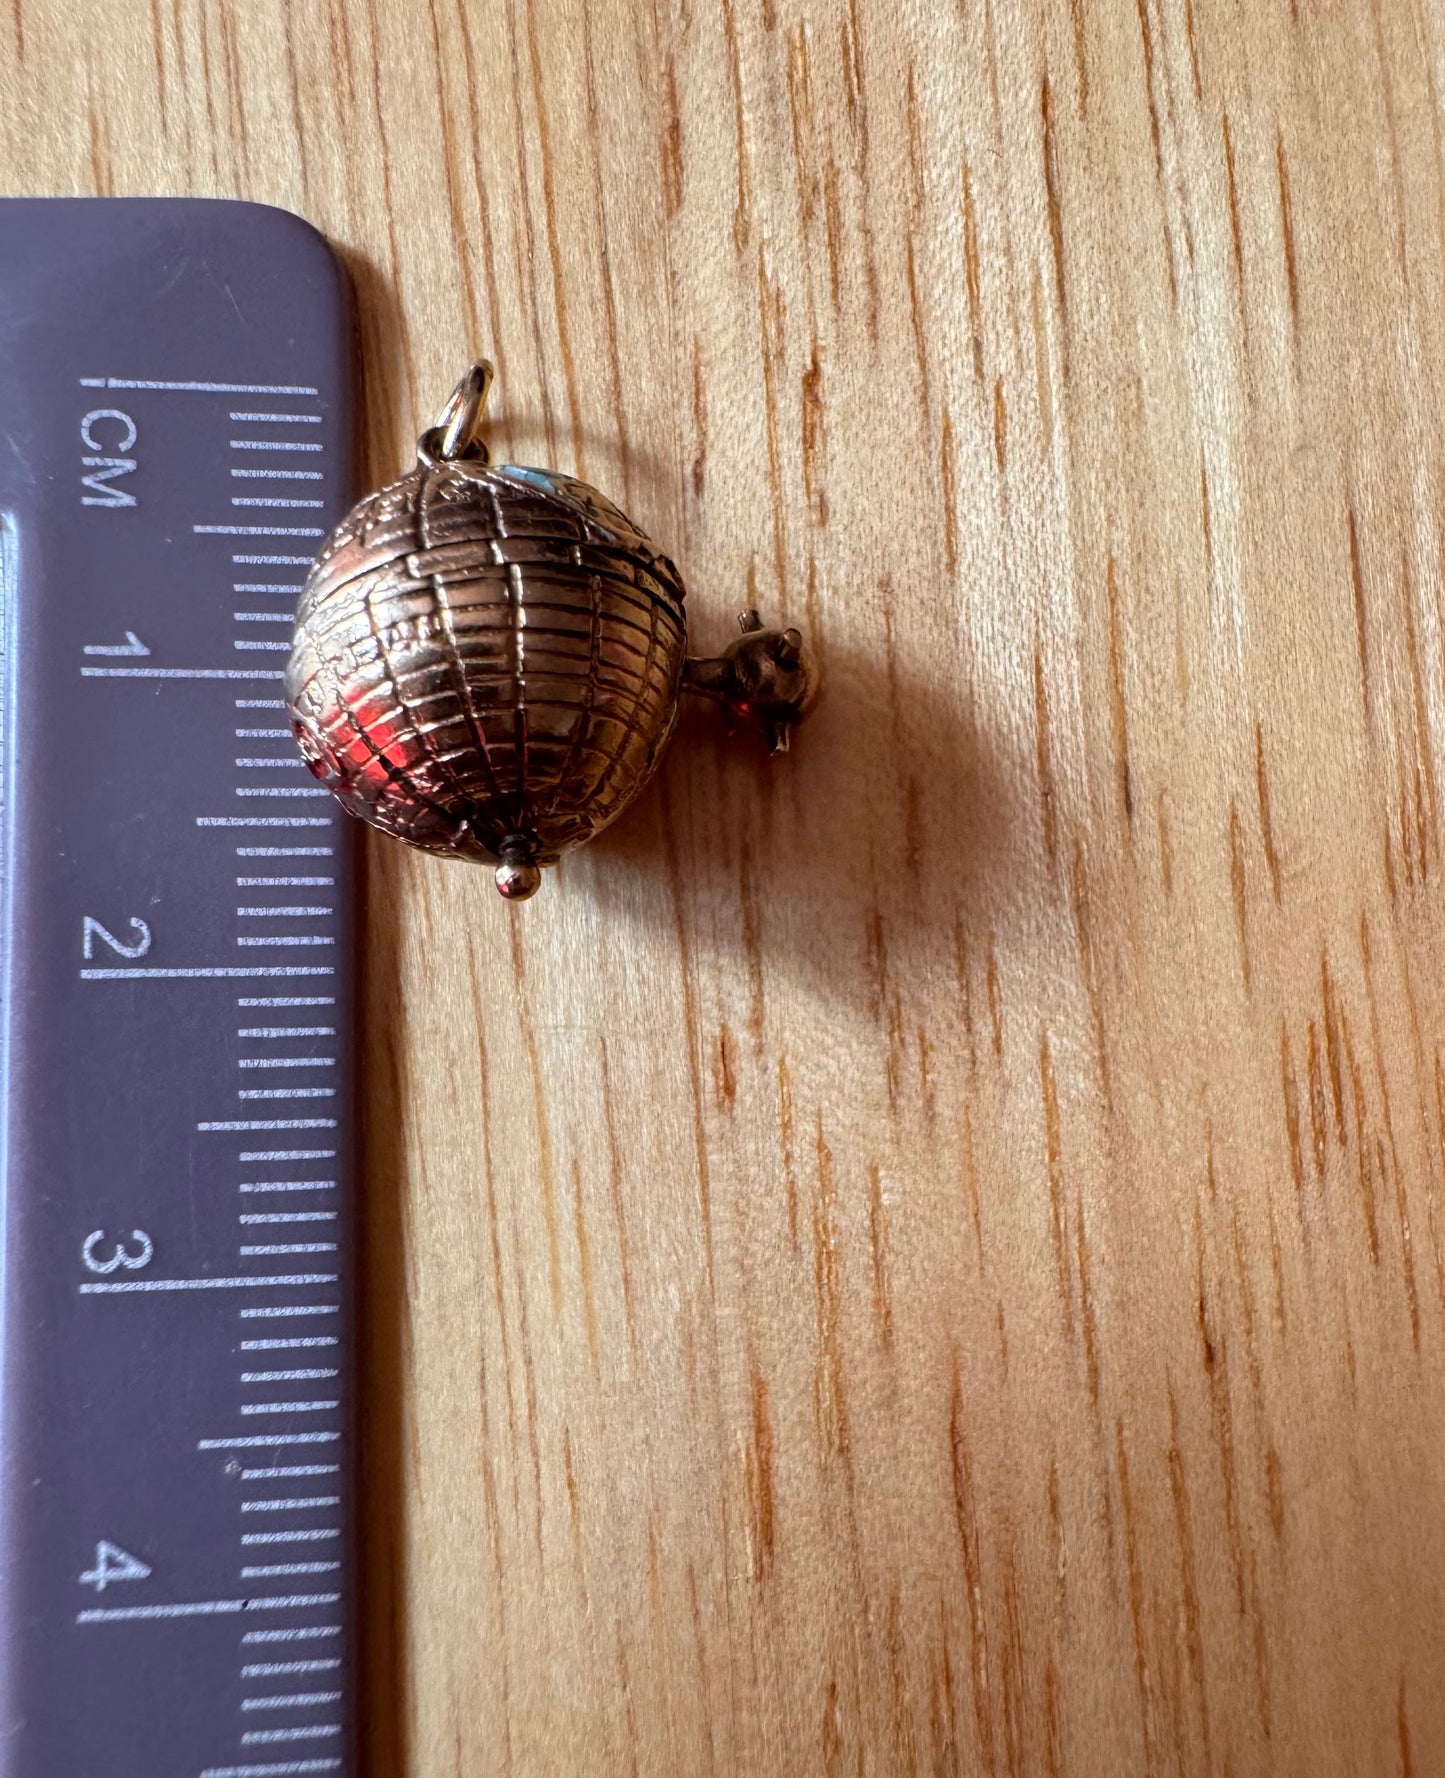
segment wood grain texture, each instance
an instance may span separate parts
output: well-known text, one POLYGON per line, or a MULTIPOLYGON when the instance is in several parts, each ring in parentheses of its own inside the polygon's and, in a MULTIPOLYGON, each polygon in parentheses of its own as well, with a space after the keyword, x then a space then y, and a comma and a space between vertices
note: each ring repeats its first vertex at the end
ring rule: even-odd
POLYGON ((1432 0, 914 0, 371 0, 6 1, 0 8, 0 176, 11 191, 234 193, 295 207, 336 240, 356 277, 367 369, 368 472, 390 474, 473 351, 499 361, 496 450, 594 479, 678 558, 702 647, 723 641, 744 602, 807 630, 828 686, 792 757, 773 764, 694 719, 648 799, 523 909, 499 905, 486 875, 373 846, 369 857, 368 1746, 377 1778, 562 1774, 1423 1774, 1445 1771, 1445 924, 1441 906, 1445 533, 1445 12, 1432 0))

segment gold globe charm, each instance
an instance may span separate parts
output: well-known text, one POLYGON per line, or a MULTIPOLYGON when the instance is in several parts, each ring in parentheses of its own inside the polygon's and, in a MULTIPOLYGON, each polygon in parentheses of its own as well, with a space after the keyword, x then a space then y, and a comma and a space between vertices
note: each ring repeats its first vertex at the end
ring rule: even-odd
POLYGON ((673 730, 683 689, 716 699, 780 751, 815 695, 816 676, 798 631, 764 629, 755 611, 742 614, 743 633, 722 658, 692 661, 686 653, 685 589, 674 565, 606 498, 583 482, 550 470, 491 464, 478 430, 493 372, 485 361, 469 368, 436 425, 421 436, 416 467, 359 503, 326 539, 303 588, 284 690, 297 742, 311 770, 350 812, 428 852, 495 862, 497 889, 507 899, 526 899, 540 886, 542 869, 613 821, 648 782, 673 730))

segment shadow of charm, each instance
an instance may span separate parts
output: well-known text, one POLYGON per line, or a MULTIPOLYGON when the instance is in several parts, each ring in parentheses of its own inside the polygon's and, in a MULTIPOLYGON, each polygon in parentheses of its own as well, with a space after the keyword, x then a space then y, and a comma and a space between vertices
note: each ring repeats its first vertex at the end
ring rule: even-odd
POLYGON ((755 611, 742 614, 742 635, 718 659, 688 659, 685 589, 675 567, 610 501, 584 482, 550 470, 491 463, 478 431, 493 371, 483 362, 467 371, 438 422, 419 439, 417 467, 361 501, 326 539, 303 588, 284 690, 297 742, 312 772, 354 816, 432 853, 495 863, 498 891, 511 900, 534 894, 544 867, 597 834, 633 800, 651 777, 674 728, 683 690, 714 699, 780 751, 816 694, 816 674, 798 631, 766 629, 755 611))

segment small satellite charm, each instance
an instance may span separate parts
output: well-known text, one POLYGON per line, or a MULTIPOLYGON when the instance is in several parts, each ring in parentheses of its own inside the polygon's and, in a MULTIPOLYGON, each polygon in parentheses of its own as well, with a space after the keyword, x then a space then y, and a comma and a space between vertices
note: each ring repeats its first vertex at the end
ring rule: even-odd
POLYGON ((719 659, 688 658, 684 586, 675 567, 616 507, 589 485, 551 470, 492 464, 477 431, 494 371, 482 361, 463 376, 439 420, 419 439, 417 467, 361 501, 327 538, 305 583, 284 687, 300 750, 314 774, 351 813, 430 853, 494 862, 497 888, 511 900, 535 893, 543 867, 594 836, 630 804, 651 777, 674 728, 684 689, 715 700, 781 751, 816 693, 816 671, 797 629, 766 629, 754 610, 742 614, 742 634, 719 659))

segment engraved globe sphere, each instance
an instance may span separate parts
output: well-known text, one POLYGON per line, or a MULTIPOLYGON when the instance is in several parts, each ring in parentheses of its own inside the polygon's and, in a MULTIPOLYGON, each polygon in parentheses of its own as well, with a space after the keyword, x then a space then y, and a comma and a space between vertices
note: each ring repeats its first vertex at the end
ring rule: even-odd
POLYGON ((650 778, 675 723, 686 653, 685 591, 674 565, 605 496, 563 473, 465 458, 441 458, 419 466, 359 503, 327 539, 304 586, 284 690, 298 744, 312 771, 354 815, 431 853, 499 862, 496 882, 504 895, 521 898, 536 889, 540 868, 597 834, 632 801, 650 778))

